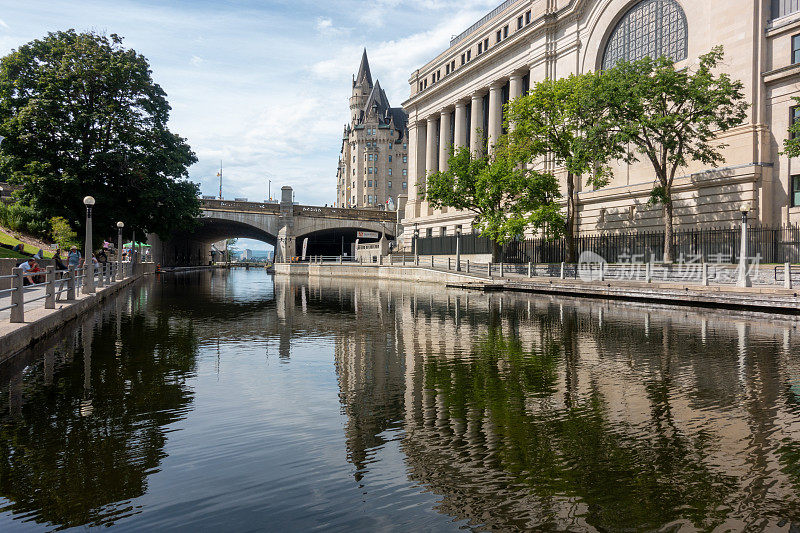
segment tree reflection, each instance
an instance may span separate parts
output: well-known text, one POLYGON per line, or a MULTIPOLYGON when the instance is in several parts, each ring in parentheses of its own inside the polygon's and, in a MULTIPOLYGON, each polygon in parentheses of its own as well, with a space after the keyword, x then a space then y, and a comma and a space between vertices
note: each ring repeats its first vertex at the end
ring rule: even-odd
POLYGON ((114 320, 105 321, 96 331, 85 327, 85 343, 91 346, 91 361, 85 357, 86 348, 79 348, 72 362, 57 370, 52 387, 30 386, 19 417, 6 417, 0 426, 0 494, 9 501, 3 510, 28 516, 32 520, 62 528, 84 525, 106 525, 137 511, 131 500, 146 493, 147 476, 157 471, 164 452, 168 425, 182 418, 193 397, 185 382, 187 375, 194 370, 197 351, 196 336, 190 321, 176 322, 163 314, 134 314, 122 327, 122 343, 117 343, 117 328, 114 320), (89 368, 91 410, 86 408, 87 392, 83 377, 89 368))
MULTIPOLYGON (((504 331, 497 316, 490 319, 486 336, 476 344, 470 357, 451 359, 432 357, 425 363, 425 394, 434 397, 427 402, 446 411, 417 416, 403 444, 413 477, 444 496, 440 510, 491 528, 527 528, 554 529, 591 526, 601 530, 653 528, 678 519, 688 519, 698 527, 712 527, 724 518, 723 504, 735 487, 734 479, 711 469, 704 463, 712 444, 701 435, 690 438, 674 427, 669 397, 670 377, 667 371, 647 387, 653 417, 642 425, 612 417, 612 408, 596 380, 585 384, 580 395, 576 389, 580 353, 576 317, 568 315, 560 328, 545 316, 546 324, 539 324, 539 345, 526 349, 515 326, 504 331), (441 432, 432 431, 432 418, 449 418, 453 427, 466 426, 465 433, 444 441, 441 432), (562 390, 563 402, 557 401, 562 390)), ((669 368, 670 345, 665 344, 665 367, 669 368)), ((602 336, 599 328, 592 335, 602 336)))

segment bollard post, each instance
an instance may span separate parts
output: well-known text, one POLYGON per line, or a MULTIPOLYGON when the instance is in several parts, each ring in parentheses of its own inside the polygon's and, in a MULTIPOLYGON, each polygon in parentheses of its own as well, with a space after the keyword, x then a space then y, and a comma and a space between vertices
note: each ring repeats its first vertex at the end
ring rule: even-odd
POLYGON ((466 273, 470 273, 470 261, 468 258, 466 261, 466 273))
POLYGON ((487 273, 488 277, 492 278, 492 265, 491 261, 487 263, 487 273))
POLYGON ((504 276, 504 262, 500 262, 500 277, 503 278, 504 276))
POLYGON ((563 262, 561 263, 560 272, 560 279, 564 280, 565 278, 565 263, 563 262))
POLYGON ((75 292, 76 284, 76 272, 74 266, 70 265, 68 268, 67 295, 67 300, 75 300, 76 296, 75 292))
POLYGON ((534 263, 530 262, 528 264, 528 277, 531 278, 533 277, 533 264, 534 263))
POLYGON ((652 262, 649 261, 646 265, 646 283, 649 283, 648 284, 652 282, 652 262))
POLYGON ((20 323, 24 322, 24 281, 23 270, 20 268, 13 268, 11 273, 15 276, 12 280, 11 305, 15 306, 10 309, 10 323, 20 323))
POLYGON ((343 257, 341 254, 339 257, 339 263, 342 264, 343 262, 343 257))
POLYGON ((599 281, 605 281, 605 263, 601 262, 599 265, 599 281))
POLYGON ((709 284, 709 276, 708 265, 709 264, 704 261, 702 265, 702 285, 704 286, 708 286, 709 284))
POLYGON ((793 285, 791 277, 791 264, 787 262, 784 266, 785 276, 784 284, 784 288, 788 289, 792 289, 793 285))
POLYGON ((434 266, 434 257, 435 256, 431 255, 431 268, 435 267, 434 266))
POLYGON ((448 271, 451 270, 451 259, 452 258, 448 257, 448 268, 447 266, 448 271))
POLYGON ((55 266, 46 266, 46 296, 44 305, 45 309, 55 309, 55 266))

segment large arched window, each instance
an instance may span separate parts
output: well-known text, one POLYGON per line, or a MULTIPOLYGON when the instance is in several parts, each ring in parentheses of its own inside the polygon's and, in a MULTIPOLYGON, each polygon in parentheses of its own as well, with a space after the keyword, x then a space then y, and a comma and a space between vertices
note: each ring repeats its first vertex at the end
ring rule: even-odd
POLYGON ((602 65, 603 69, 611 68, 620 61, 634 61, 648 56, 654 58, 666 56, 678 61, 687 58, 687 24, 684 12, 675 0, 642 0, 631 8, 621 19, 610 36, 604 53, 602 65))

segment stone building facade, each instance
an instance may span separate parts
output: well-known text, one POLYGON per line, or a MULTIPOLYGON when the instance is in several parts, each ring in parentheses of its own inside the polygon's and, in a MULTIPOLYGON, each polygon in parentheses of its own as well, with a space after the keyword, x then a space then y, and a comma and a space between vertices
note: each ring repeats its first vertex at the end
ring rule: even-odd
POLYGON ((373 82, 365 49, 358 73, 354 76, 350 101, 350 123, 345 126, 337 173, 337 195, 336 206, 395 210, 398 203, 398 197, 407 195, 408 177, 408 145, 407 116, 403 108, 392 108, 385 93, 377 80, 373 82))
MULTIPOLYGON (((531 84, 544 79, 597 70, 622 58, 634 60, 647 55, 669 55, 689 68, 715 45, 723 45, 725 54, 723 69, 742 82, 750 106, 745 123, 721 136, 725 161, 716 170, 699 164, 690 166, 675 183, 675 222, 677 227, 731 226, 741 219, 740 211, 747 205, 758 223, 773 226, 800 222, 800 163, 779 153, 791 121, 800 114, 792 97, 800 96, 800 1, 786 0, 507 0, 471 27, 452 39, 448 48, 412 74, 410 81, 411 96, 403 105, 409 115, 409 195, 405 213, 406 244, 416 223, 422 235, 452 234, 458 226, 469 232, 471 217, 466 213, 445 209, 433 209, 419 197, 429 173, 446 168, 449 145, 468 146, 480 153, 501 134, 503 104, 527 91, 531 84)), ((607 187, 595 191, 581 186, 575 191, 580 233, 662 229, 663 208, 647 204, 655 178, 652 167, 646 162, 614 165, 614 176, 607 187)), ((555 166, 550 168, 563 182, 564 174, 555 166)))

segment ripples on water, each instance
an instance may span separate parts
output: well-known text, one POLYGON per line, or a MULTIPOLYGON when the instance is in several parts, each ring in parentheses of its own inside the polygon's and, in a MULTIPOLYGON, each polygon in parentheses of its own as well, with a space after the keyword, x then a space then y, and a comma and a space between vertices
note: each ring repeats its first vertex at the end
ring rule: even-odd
POLYGON ((795 323, 682 309, 650 309, 620 304, 519 295, 470 293, 417 284, 354 283, 342 280, 274 281, 259 270, 166 276, 137 286, 55 339, 0 368, 0 531, 30 531, 109 525, 125 530, 450 530, 633 531, 756 530, 800 531, 800 339, 795 323))

